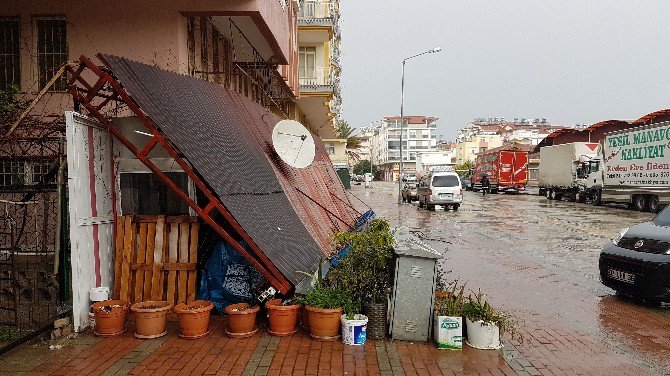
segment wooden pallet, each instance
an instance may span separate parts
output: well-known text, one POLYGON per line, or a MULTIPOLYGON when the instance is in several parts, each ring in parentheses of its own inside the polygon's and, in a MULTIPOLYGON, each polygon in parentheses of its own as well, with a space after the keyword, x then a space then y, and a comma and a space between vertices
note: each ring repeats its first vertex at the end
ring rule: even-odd
POLYGON ((131 303, 150 300, 166 300, 173 304, 193 301, 196 297, 197 252, 198 240, 198 224, 195 217, 181 216, 120 216, 117 223, 114 297, 131 303))

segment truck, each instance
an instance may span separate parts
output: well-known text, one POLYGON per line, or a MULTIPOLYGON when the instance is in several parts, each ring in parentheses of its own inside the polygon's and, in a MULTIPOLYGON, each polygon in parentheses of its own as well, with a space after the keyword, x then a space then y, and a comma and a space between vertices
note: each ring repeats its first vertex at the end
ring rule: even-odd
POLYGON ((571 201, 576 200, 580 202, 584 202, 586 198, 585 193, 580 194, 580 179, 583 178, 583 170, 585 163, 599 156, 600 147, 599 143, 581 142, 569 143, 542 147, 540 150, 540 161, 538 175, 538 191, 539 195, 544 196, 551 200, 560 200, 565 198, 571 201))
POLYGON ((623 203, 636 210, 656 213, 664 206, 670 204, 670 122, 663 122, 654 124, 635 127, 606 134, 603 141, 602 154, 584 164, 584 178, 579 182, 582 193, 590 198, 592 204, 597 205, 604 203, 623 203))
POLYGON ((503 192, 517 193, 521 191, 525 191, 528 181, 528 151, 524 150, 520 147, 511 145, 513 146, 504 146, 479 153, 477 156, 473 172, 471 178, 471 190, 477 191, 482 189, 481 180, 483 175, 487 175, 490 183, 489 189, 492 193, 503 192))

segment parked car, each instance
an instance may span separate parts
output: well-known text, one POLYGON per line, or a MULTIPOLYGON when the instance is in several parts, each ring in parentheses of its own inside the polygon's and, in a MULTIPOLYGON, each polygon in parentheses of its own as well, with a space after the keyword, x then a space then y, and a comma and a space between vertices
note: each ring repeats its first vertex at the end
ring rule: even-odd
POLYGON ((670 205, 659 213, 652 221, 639 224, 622 230, 617 238, 607 244, 601 251, 599 262, 600 275, 602 283, 622 294, 642 298, 654 302, 670 302, 670 205))
POLYGON ((417 177, 416 173, 404 173, 403 176, 403 181, 411 182, 415 182, 417 181, 417 177))
POLYGON ((402 191, 402 201, 410 203, 414 201, 418 200, 417 188, 418 184, 417 182, 406 182, 402 191))
POLYGON ((419 182, 417 190, 418 200, 419 207, 425 207, 430 210, 434 210, 436 205, 440 205, 447 209, 450 207, 454 210, 458 210, 463 199, 463 191, 460 179, 456 172, 441 172, 432 172, 422 177, 419 182))
POLYGON ((472 189, 471 184, 472 186, 471 178, 469 177, 462 177, 461 180, 461 184, 463 189, 467 191, 472 189))

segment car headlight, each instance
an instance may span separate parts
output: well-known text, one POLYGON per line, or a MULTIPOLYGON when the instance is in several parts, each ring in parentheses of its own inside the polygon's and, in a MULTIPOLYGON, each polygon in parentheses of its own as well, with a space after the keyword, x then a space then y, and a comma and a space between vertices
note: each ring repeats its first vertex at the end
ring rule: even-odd
POLYGON ((620 231, 619 235, 613 239, 612 240, 612 241, 614 245, 618 245, 619 242, 624 236, 629 229, 629 227, 626 227, 620 231))

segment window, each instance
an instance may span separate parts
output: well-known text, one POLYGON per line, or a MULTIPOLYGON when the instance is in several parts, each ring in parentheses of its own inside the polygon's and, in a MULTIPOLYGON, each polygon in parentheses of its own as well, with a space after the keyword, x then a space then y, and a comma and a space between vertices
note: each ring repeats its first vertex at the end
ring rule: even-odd
POLYGON ((469 151, 470 154, 475 154, 476 152, 476 148, 470 148, 469 151))
MULTIPOLYGON (((67 35, 66 20, 61 18, 53 18, 49 19, 39 19, 36 21, 37 37, 37 58, 39 78, 39 89, 44 88, 48 82, 52 79, 61 66, 67 63, 68 57, 67 35)), ((65 91, 67 82, 64 74, 54 84, 51 89, 54 91, 65 91)))
POLYGON ((432 186, 435 187, 455 187, 460 185, 459 178, 455 175, 438 175, 433 177, 432 186))
POLYGON ((325 143, 326 150, 329 155, 334 155, 335 153, 335 147, 333 143, 325 143))
POLYGON ((312 78, 312 79, 316 77, 315 67, 316 51, 316 47, 302 46, 299 49, 299 77, 302 78, 312 78))
POLYGON ((55 160, 51 159, 10 159, 0 159, 0 189, 5 188, 20 187, 41 184, 55 184, 55 180, 57 165, 55 160))
POLYGON ((416 138, 416 130, 410 130, 409 133, 409 138, 416 138))
POLYGON ((18 87, 20 84, 19 35, 19 19, 15 18, 0 19, 0 90, 7 90, 10 86, 14 85, 18 87))
MULTIPOLYGON (((189 209, 186 203, 179 198, 153 173, 120 173, 121 200, 121 209, 123 215, 189 215, 189 209)), ((166 172, 165 174, 184 192, 188 192, 188 178, 184 172, 166 172)))

